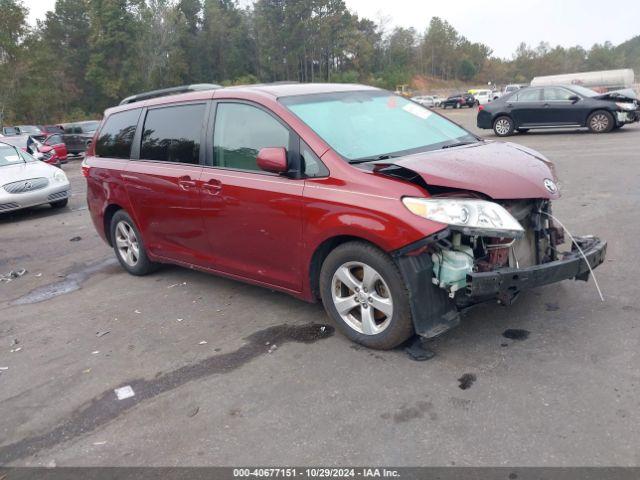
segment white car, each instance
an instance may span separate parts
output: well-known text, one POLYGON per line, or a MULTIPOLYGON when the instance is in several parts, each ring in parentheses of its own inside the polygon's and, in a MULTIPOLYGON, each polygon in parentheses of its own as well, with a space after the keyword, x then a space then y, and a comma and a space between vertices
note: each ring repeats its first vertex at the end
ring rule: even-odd
POLYGON ((476 90, 473 94, 474 97, 476 101, 476 105, 485 105, 492 101, 492 91, 487 89, 482 89, 484 90, 476 90))
POLYGON ((29 154, 14 146, 0 141, 0 213, 46 204, 50 204, 54 208, 62 208, 67 205, 70 194, 70 184, 66 175, 62 170, 38 160, 29 154))
POLYGON ((428 95, 423 95, 419 96, 415 96, 410 99, 424 106, 429 108, 436 107, 440 106, 442 99, 436 96, 428 95))

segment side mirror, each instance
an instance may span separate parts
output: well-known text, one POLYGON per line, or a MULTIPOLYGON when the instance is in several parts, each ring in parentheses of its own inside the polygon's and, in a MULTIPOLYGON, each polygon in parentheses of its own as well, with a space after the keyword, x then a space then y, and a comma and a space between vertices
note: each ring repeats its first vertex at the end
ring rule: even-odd
POLYGON ((581 98, 577 95, 573 95, 569 97, 569 100, 573 103, 575 103, 579 101, 580 99, 581 98))
POLYGON ((260 169, 269 172, 281 174, 287 172, 288 168, 287 155, 286 149, 281 147, 267 147, 260 150, 257 157, 257 164, 260 169))

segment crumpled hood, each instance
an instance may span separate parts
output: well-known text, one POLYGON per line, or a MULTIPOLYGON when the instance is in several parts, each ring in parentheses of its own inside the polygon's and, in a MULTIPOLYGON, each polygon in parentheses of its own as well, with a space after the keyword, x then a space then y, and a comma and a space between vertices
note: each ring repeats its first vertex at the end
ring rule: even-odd
POLYGON ((637 101, 638 97, 634 90, 630 88, 626 88, 628 89, 624 89, 607 92, 603 94, 599 95, 593 98, 606 100, 625 101, 637 101))
POLYGON ((558 191, 552 193, 545 185, 545 180, 556 180, 553 164, 540 153, 517 144, 497 142, 483 142, 476 144, 422 153, 376 162, 377 164, 396 165, 413 171, 421 176, 427 185, 479 192, 495 199, 524 199, 535 198, 554 199, 560 196, 558 191))

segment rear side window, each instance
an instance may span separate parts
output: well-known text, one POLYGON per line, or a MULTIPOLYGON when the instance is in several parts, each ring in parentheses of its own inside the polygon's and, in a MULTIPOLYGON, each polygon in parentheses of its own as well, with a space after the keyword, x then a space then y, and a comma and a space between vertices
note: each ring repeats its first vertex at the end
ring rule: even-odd
POLYGON ((531 89, 523 89, 518 92, 518 100, 516 101, 523 102, 535 102, 540 101, 540 97, 541 91, 538 89, 533 90, 531 89))
POLYGON ((141 109, 134 109, 112 114, 107 119, 101 130, 96 143, 96 155, 102 157, 129 159, 131 150, 132 143, 141 109))
POLYGON ((257 165, 257 156, 260 149, 267 147, 289 147, 289 131, 271 115, 260 109, 249 105, 237 103, 220 103, 217 108, 214 132, 214 161, 216 166, 235 169, 260 171, 257 165))
POLYGON ((205 108, 205 104, 190 104, 152 109, 147 112, 142 135, 140 159, 190 164, 199 164, 200 140, 205 108))
POLYGON ((45 143, 47 145, 53 145, 62 144, 63 142, 62 137, 59 135, 50 135, 52 136, 48 137, 45 143))
POLYGON ((575 95, 574 93, 562 88, 551 87, 549 88, 545 88, 543 95, 545 101, 569 101, 571 96, 575 95))

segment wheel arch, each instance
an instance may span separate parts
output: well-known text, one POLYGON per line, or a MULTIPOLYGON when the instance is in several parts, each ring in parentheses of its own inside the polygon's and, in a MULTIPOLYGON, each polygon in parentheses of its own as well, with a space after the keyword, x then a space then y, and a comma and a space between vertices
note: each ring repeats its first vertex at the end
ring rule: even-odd
POLYGON ((120 210, 124 210, 124 208, 118 204, 114 203, 110 203, 106 208, 104 212, 103 219, 105 236, 107 243, 111 246, 113 246, 111 235, 111 223, 112 219, 116 212, 120 210))
POLYGON ((589 126, 589 119, 594 113, 598 111, 602 111, 606 112, 611 115, 614 125, 614 126, 617 125, 617 119, 615 114, 615 110, 612 110, 606 106, 593 106, 587 113, 584 120, 584 126, 587 127, 589 126))
POLYGON ((385 249, 368 239, 353 235, 337 235, 326 239, 317 246, 312 255, 309 264, 309 283, 311 295, 315 301, 320 300, 320 271, 325 260, 330 253, 340 245, 353 241, 362 242, 369 244, 379 249, 384 252, 385 249))

